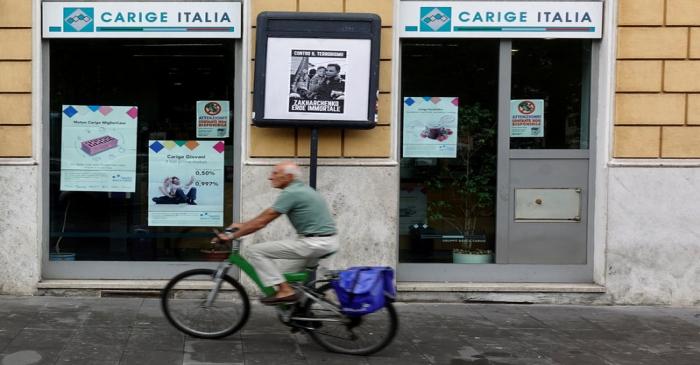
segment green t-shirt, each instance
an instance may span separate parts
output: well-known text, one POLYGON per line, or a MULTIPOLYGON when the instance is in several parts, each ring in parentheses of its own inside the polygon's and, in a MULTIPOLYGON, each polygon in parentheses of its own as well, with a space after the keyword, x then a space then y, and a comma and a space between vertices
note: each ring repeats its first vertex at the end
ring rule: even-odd
POLYGON ((283 189, 273 205, 272 209, 281 214, 286 214, 298 234, 336 234, 336 227, 325 201, 317 191, 299 181, 292 181, 288 186, 283 189))

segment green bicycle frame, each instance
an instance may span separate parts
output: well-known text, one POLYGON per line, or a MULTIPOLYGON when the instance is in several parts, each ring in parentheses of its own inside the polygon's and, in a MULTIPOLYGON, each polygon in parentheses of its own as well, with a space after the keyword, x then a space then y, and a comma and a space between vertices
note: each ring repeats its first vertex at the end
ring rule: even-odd
MULTIPOLYGON (((261 281, 255 269, 245 258, 240 255, 238 251, 233 251, 229 257, 228 260, 231 264, 237 266, 251 279, 252 279, 264 295, 274 295, 277 291, 272 287, 265 286, 261 281)), ((297 272, 293 273, 284 273, 283 275, 288 282, 303 282, 307 280, 309 276, 309 272, 297 272)))

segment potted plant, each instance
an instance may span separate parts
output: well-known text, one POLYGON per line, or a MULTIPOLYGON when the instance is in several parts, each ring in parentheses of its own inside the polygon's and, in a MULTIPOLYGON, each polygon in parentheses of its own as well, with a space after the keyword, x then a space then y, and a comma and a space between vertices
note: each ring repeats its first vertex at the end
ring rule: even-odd
POLYGON ((493 250, 485 248, 486 242, 485 235, 472 235, 470 236, 464 236, 464 238, 460 239, 458 246, 453 249, 453 263, 463 263, 467 264, 472 263, 493 263, 493 250))
POLYGON ((486 232, 476 230, 480 218, 493 214, 496 195, 497 156, 496 152, 497 136, 497 119, 494 113, 477 102, 459 108, 458 146, 456 159, 443 159, 426 177, 426 185, 433 195, 428 204, 428 218, 433 227, 442 226, 444 230, 457 231, 452 240, 443 240, 443 243, 452 243, 453 263, 478 263, 493 262, 493 249, 487 245, 486 232))

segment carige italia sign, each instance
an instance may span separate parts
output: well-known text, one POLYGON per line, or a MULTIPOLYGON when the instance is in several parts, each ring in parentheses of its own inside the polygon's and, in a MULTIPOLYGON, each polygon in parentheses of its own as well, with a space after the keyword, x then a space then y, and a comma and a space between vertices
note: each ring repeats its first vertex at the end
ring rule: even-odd
POLYGON ((241 4, 237 2, 42 2, 42 37, 47 38, 241 38, 241 4))
POLYGON ((598 39, 602 37, 602 25, 603 3, 599 1, 571 1, 567 2, 541 1, 524 2, 520 1, 471 1, 467 2, 447 1, 430 2, 426 1, 401 1, 400 6, 400 22, 399 27, 400 37, 411 38, 581 38, 598 39))

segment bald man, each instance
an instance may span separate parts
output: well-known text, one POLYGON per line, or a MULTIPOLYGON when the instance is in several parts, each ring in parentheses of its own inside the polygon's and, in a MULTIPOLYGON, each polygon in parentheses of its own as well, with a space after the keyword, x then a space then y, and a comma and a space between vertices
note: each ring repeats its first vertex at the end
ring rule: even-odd
POLYGON ((229 240, 250 234, 263 228, 282 214, 286 214, 297 233, 297 237, 292 239, 260 243, 251 246, 248 250, 248 259, 255 268, 264 286, 277 286, 277 294, 261 299, 261 303, 271 305, 299 300, 298 295, 285 280, 280 269, 275 263, 274 259, 285 259, 285 272, 296 272, 308 267, 316 266, 320 257, 336 251, 339 247, 335 223, 324 200, 319 193, 299 180, 301 172, 298 166, 292 162, 286 161, 276 165, 268 178, 273 188, 282 189, 274 204, 249 221, 231 224, 224 232, 218 234, 218 239, 229 240))

